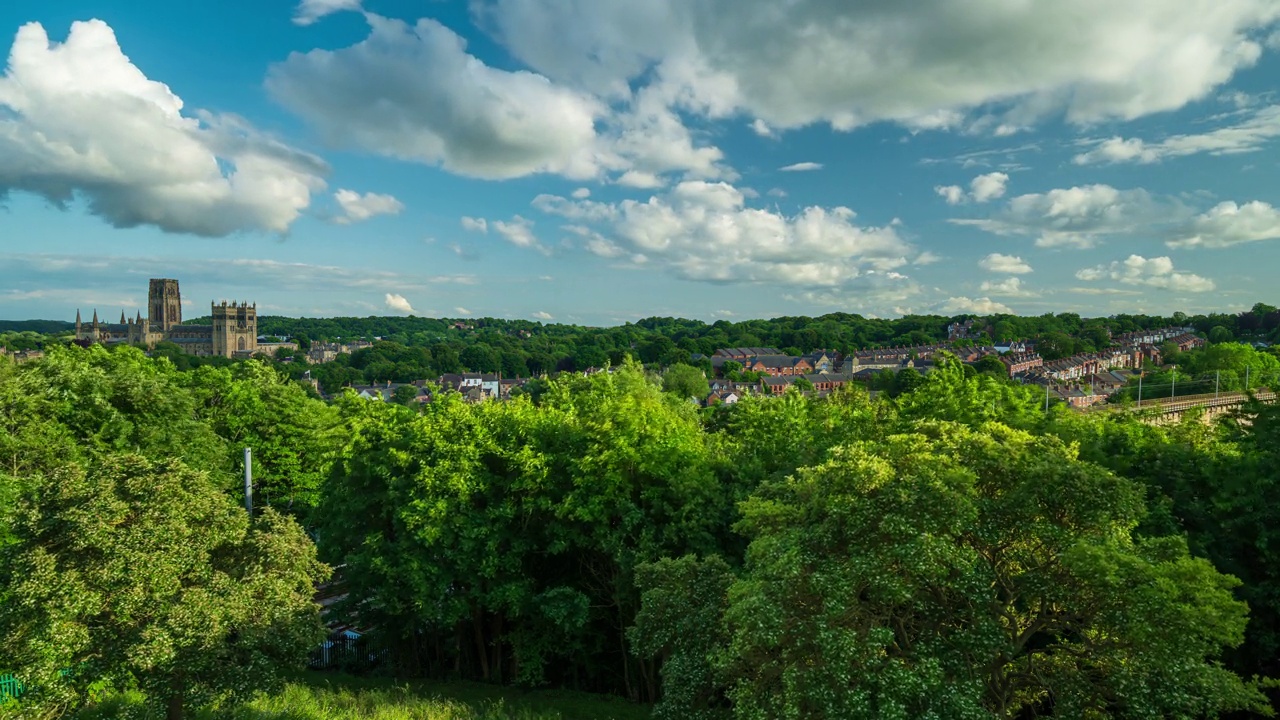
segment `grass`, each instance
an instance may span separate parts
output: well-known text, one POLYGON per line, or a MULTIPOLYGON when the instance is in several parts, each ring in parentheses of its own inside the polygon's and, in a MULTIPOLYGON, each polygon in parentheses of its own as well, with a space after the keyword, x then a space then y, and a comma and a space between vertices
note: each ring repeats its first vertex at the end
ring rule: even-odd
MULTIPOLYGON (((260 697, 249 703, 233 708, 189 713, 194 720, 648 720, 649 708, 616 698, 565 691, 524 691, 475 683, 403 682, 326 673, 307 673, 289 684, 279 693, 260 697)), ((117 697, 79 716, 78 720, 101 720, 124 717, 150 720, 164 715, 144 713, 139 697, 126 695, 117 697)))

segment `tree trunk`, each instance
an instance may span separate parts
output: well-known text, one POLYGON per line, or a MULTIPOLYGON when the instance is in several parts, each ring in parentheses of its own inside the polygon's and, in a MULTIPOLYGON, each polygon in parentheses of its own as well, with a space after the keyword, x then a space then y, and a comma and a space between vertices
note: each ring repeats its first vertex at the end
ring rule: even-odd
POLYGON ((168 699, 166 711, 166 720, 183 720, 184 716, 184 700, 181 679, 176 679, 172 682, 170 695, 168 699))
POLYGON ((487 650, 484 637, 483 620, 483 615, 478 605, 473 606, 473 619, 472 623, 474 630, 474 638, 477 652, 481 665, 482 677, 485 681, 490 679, 490 669, 487 650))

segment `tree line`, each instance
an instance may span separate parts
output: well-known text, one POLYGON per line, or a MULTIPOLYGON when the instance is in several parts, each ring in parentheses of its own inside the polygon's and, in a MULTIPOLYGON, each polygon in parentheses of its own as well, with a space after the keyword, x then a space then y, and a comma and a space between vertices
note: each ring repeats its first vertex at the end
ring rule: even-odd
POLYGON ((348 600, 337 611, 368 628, 381 673, 611 693, 652 704, 658 718, 1212 717, 1269 713, 1265 677, 1280 672, 1280 573, 1273 494, 1280 479, 1280 410, 1259 404, 1238 421, 1152 426, 1126 415, 1081 415, 1043 406, 1040 394, 948 359, 891 398, 849 388, 820 399, 793 392, 701 411, 686 400, 684 382, 667 382, 627 358, 612 373, 561 376, 510 402, 469 404, 448 393, 418 409, 346 396, 326 404, 262 361, 184 371, 132 348, 70 347, 23 365, 0 362, 0 669, 16 673, 29 688, 17 707, 64 713, 122 688, 141 691, 170 718, 191 707, 235 703, 300 665, 323 635, 310 590, 335 567, 348 600), (239 505, 239 449, 253 447, 261 511, 251 519, 239 505))

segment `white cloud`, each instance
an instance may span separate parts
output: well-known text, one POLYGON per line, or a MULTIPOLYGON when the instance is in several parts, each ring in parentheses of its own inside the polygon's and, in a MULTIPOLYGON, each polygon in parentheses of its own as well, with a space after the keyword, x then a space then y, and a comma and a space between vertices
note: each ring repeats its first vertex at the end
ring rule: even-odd
POLYGON ((974 314, 981 315, 1004 314, 1013 314, 1013 310, 1008 306, 987 297, 973 299, 962 296, 950 298, 934 307, 936 311, 954 314, 974 314))
POLYGON ((350 145, 395 158, 440 165, 453 173, 500 180, 540 172, 560 172, 570 176, 591 177, 597 172, 588 155, 596 139, 594 124, 605 108, 589 96, 556 85, 532 72, 509 72, 488 66, 466 52, 465 40, 433 19, 421 19, 414 25, 366 13, 371 32, 366 39, 348 48, 295 53, 269 70, 266 85, 273 97, 312 123, 333 145, 350 145))
POLYGON ((815 162, 799 162, 779 168, 780 171, 785 172, 802 172, 819 170, 823 168, 823 164, 815 162))
POLYGON ((1207 292, 1215 289, 1215 284, 1210 280, 1194 274, 1176 271, 1172 261, 1169 257, 1146 258, 1135 254, 1122 261, 1115 261, 1105 265, 1082 269, 1075 274, 1078 279, 1088 281, 1111 280, 1130 285, 1139 285, 1181 292, 1207 292))
POLYGON ((1238 205, 1234 202, 1226 201, 1195 217, 1180 230, 1175 238, 1167 243, 1170 247, 1193 247, 1222 248, 1242 243, 1266 240, 1280 239, 1280 209, 1258 200, 1238 205))
POLYGON ((1035 293, 1023 287, 1021 278, 1015 277, 1010 277, 1000 281, 985 281, 981 283, 979 291, 999 296, 1016 297, 1035 297, 1035 293))
POLYGON ((924 251, 917 256, 911 263, 918 266, 922 266, 936 263, 942 260, 941 256, 931 251, 924 251))
POLYGON ((270 69, 266 84, 273 97, 314 125, 332 144, 349 146, 400 159, 440 165, 453 173, 489 179, 504 179, 549 172, 580 181, 633 172, 650 187, 665 186, 664 173, 683 173, 686 178, 736 179, 736 174, 723 164, 724 154, 714 146, 698 144, 674 108, 679 90, 663 85, 644 86, 621 97, 601 98, 588 91, 558 83, 537 72, 509 71, 490 66, 468 53, 465 39, 432 18, 419 19, 414 25, 365 12, 370 31, 366 39, 347 48, 296 53, 270 69))
POLYGON ((634 170, 628 170, 621 175, 616 181, 617 184, 627 187, 639 189, 652 189, 661 187, 665 184, 663 180, 656 175, 652 173, 634 170))
POLYGON ((404 204, 391 195, 372 193, 361 194, 357 192, 345 189, 340 189, 333 195, 345 214, 334 220, 340 224, 347 224, 363 221, 378 215, 388 214, 392 215, 399 214, 404 208, 404 204))
POLYGON ((74 23, 64 44, 51 43, 45 29, 36 22, 20 27, 10 52, 7 70, 0 78, 0 196, 13 190, 35 193, 62 207, 79 196, 87 199, 89 210, 119 228, 150 224, 169 232, 221 237, 238 231, 261 230, 284 233, 310 202, 312 193, 322 190, 328 169, 323 161, 263 135, 239 117, 199 111, 193 117, 183 114, 183 101, 164 84, 147 78, 123 53, 111 28, 100 20, 74 23))
POLYGON ((410 303, 403 295, 390 293, 386 293, 384 302, 387 308, 398 312, 402 312, 408 314, 416 314, 410 303))
POLYGON ((509 242, 518 247, 544 250, 543 246, 539 243, 532 230, 533 222, 516 214, 510 222, 500 221, 493 221, 492 226, 494 231, 502 236, 509 242))
POLYGON ((293 22, 298 25, 307 26, 330 14, 342 11, 360 10, 361 0, 301 0, 295 12, 293 22))
POLYGON ((554 316, 544 311, 540 311, 532 313, 532 317, 539 320, 546 321, 550 321, 554 320, 554 316))
POLYGON ((590 197, 591 193, 590 189, 583 187, 574 190, 571 195, 574 199, 585 199, 590 197))
POLYGON ((1032 267, 1020 257, 991 252, 978 263, 981 268, 990 272, 1012 274, 1024 274, 1033 272, 1032 267))
POLYGON ((966 193, 962 187, 955 185, 948 186, 936 186, 935 191, 938 195, 942 196, 949 205, 957 205, 963 203, 966 198, 966 193))
POLYGON ((1002 172, 992 172, 975 177, 970 184, 970 190, 967 194, 964 189, 957 185, 943 186, 935 186, 935 192, 944 198, 948 205, 956 205, 970 202, 983 203, 1004 196, 1009 176, 1002 172))
POLYGON ((625 257, 666 269, 682 278, 714 282, 756 282, 798 286, 840 287, 871 270, 888 271, 907 264, 913 248, 897 234, 897 221, 883 227, 858 226, 855 213, 847 208, 808 207, 793 217, 746 206, 744 194, 729 184, 687 180, 666 193, 656 195, 644 202, 631 200, 610 204, 544 195, 533 200, 535 208, 577 221, 575 233, 586 240, 581 245, 595 254, 607 257, 625 257))
POLYGON ((896 3, 776 2, 772 0, 653 0, 641 4, 596 2, 592 0, 486 0, 471 4, 478 20, 517 58, 555 80, 610 96, 626 96, 628 81, 647 79, 679 89, 669 94, 706 115, 724 117, 739 111, 773 129, 787 129, 825 121, 840 131, 882 120, 898 121, 912 128, 963 127, 970 114, 993 132, 1007 132, 1059 113, 1075 124, 1131 118, 1179 108, 1205 96, 1259 59, 1263 49, 1255 36, 1280 17, 1280 9, 1273 0, 1187 0, 1172 14, 1166 0, 1080 0, 1070 3, 1034 3, 1006 0, 978 0, 960 5, 948 0, 896 3))
POLYGON ((1029 194, 1012 198, 1004 210, 987 219, 952 219, 953 224, 975 226, 998 235, 1036 237, 1036 246, 1090 248, 1106 236, 1126 234, 1187 215, 1183 206, 1171 201, 1158 201, 1143 189, 1123 190, 1100 184, 1052 190, 1042 194, 1029 194))
POLYGON ((756 134, 762 137, 773 138, 777 136, 773 129, 768 126, 769 125, 762 120, 756 117, 749 126, 756 134))
POLYGON ((468 316, 472 315, 472 311, 464 307, 459 306, 454 308, 454 310, 458 315, 463 316, 468 316))
POLYGON ((461 219, 461 225, 464 230, 472 232, 486 233, 488 229, 488 225, 486 220, 482 218, 475 218, 464 215, 461 219))
POLYGON ((994 172, 977 176, 971 183, 971 196, 975 202, 982 203, 1002 197, 1005 193, 1009 176, 1001 172, 994 172))
POLYGON ((1147 142, 1141 139, 1115 137, 1098 141, 1084 141, 1093 145, 1093 149, 1075 156, 1073 162, 1080 165, 1099 164, 1112 164, 1130 162, 1146 164, 1158 162, 1164 159, 1200 154, 1223 155, 1253 152, 1262 149, 1266 143, 1280 136, 1280 105, 1272 105, 1250 113, 1242 122, 1203 133, 1174 135, 1157 142, 1147 142))
POLYGON ((766 194, 771 197, 781 198, 785 198, 789 195, 784 189, 780 188, 772 188, 766 194))

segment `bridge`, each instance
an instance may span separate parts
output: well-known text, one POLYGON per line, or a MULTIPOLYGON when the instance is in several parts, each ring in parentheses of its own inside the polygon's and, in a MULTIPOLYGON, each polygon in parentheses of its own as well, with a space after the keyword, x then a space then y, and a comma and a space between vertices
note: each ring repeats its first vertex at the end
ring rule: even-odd
POLYGON ((1135 402, 1122 405, 1114 404, 1095 405, 1085 409, 1086 412, 1134 412, 1159 418, 1158 422, 1178 422, 1185 412, 1200 408, 1205 408, 1206 420, 1223 415, 1245 404, 1252 398, 1263 402, 1272 403, 1276 401, 1276 392, 1266 388, 1260 388, 1249 393, 1237 392, 1209 393, 1160 398, 1143 399, 1140 404, 1135 402))

